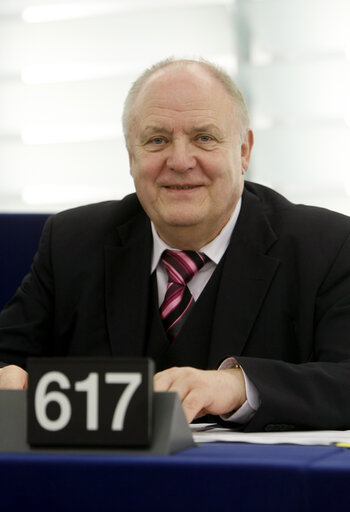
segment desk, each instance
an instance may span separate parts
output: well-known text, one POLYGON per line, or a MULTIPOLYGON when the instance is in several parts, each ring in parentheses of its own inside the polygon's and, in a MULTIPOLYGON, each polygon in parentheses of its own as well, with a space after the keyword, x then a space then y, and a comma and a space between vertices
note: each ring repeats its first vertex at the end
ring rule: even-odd
POLYGON ((350 451, 339 447, 301 446, 283 445, 279 446, 215 443, 192 448, 170 456, 135 456, 4 454, 0 454, 0 475, 1 509, 8 510, 43 511, 47 512, 70 511, 118 512, 139 511, 165 512, 195 510, 206 511, 231 510, 237 512, 269 511, 288 512, 350 511, 348 492, 350 484, 350 451))

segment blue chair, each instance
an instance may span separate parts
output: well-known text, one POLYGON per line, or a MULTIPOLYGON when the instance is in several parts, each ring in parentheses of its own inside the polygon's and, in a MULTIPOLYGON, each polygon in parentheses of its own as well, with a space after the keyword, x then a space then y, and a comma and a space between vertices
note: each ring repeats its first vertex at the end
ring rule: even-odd
POLYGON ((43 226, 49 214, 19 214, 4 213, 0 215, 0 311, 12 296, 20 284, 23 277, 29 270, 35 253, 37 249, 40 236, 43 226))

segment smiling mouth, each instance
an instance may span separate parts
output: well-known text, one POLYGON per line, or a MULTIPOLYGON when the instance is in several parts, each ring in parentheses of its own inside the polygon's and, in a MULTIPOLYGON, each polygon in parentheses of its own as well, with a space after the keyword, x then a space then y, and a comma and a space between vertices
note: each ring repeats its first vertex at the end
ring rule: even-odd
POLYGON ((192 189, 197 188, 200 186, 198 185, 187 185, 183 186, 166 186, 165 188, 169 189, 178 190, 188 190, 192 189))

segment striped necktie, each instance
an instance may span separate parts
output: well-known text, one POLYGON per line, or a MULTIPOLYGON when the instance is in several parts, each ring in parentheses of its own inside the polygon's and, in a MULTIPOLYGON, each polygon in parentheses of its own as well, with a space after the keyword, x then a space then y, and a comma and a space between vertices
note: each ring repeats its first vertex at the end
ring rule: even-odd
POLYGON ((161 260, 167 270, 168 276, 168 282, 167 289, 164 300, 160 307, 161 316, 167 335, 170 340, 174 340, 179 333, 194 303, 194 299, 186 285, 192 278, 209 259, 206 255, 197 251, 179 251, 165 250, 161 256, 161 260))

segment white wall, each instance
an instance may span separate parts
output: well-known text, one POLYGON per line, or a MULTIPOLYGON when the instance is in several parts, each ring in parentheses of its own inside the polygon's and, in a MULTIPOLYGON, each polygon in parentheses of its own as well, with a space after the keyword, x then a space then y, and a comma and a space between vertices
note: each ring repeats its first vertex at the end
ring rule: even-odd
POLYGON ((253 160, 250 173, 251 179, 271 185, 281 191, 294 201, 321 205, 350 214, 350 6, 350 2, 346 0, 242 0, 236 4, 240 14, 235 30, 241 28, 238 79, 248 99, 256 138, 253 160))
POLYGON ((350 214, 350 16, 350 2, 346 0, 111 0, 60 1, 1 0, 0 5, 0 211, 54 211, 84 203, 120 197, 133 190, 121 130, 120 118, 123 101, 130 84, 147 65, 170 55, 190 57, 202 56, 223 65, 236 79, 247 97, 256 140, 249 178, 272 186, 296 201, 318 204, 350 214))

